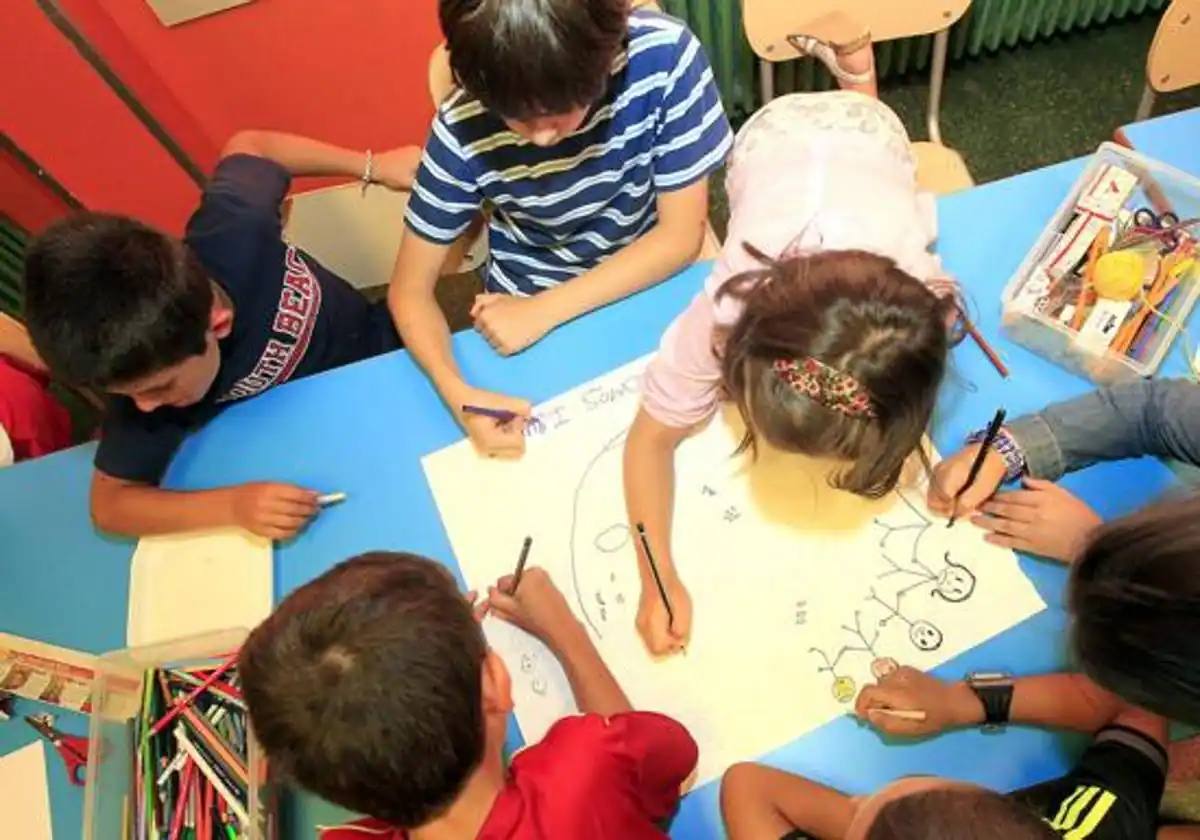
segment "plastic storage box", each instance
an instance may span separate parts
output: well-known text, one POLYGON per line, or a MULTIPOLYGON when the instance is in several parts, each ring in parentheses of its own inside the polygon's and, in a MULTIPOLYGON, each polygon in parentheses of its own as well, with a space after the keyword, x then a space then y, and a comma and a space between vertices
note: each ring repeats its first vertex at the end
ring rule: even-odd
MULTIPOLYGON (((246 630, 237 629, 196 636, 155 645, 112 652, 99 657, 93 693, 93 706, 89 734, 90 740, 84 799, 83 840, 130 840, 133 836, 134 721, 139 712, 145 673, 154 668, 176 668, 206 665, 239 649, 248 634, 246 630)), ((251 733, 247 732, 249 813, 252 817, 250 830, 240 835, 241 840, 275 840, 276 824, 273 792, 267 785, 267 767, 265 757, 251 733)))
MULTIPOLYGON (((1179 220, 1200 218, 1200 180, 1114 143, 1103 143, 1005 289, 1002 300, 1002 322, 1005 332, 1018 342, 1050 360, 1101 384, 1154 375, 1173 345, 1200 292, 1200 271, 1193 262, 1179 281, 1179 289, 1157 308, 1169 318, 1165 319, 1152 312, 1146 315, 1145 337, 1138 344, 1136 356, 1111 350, 1095 329, 1089 332, 1073 329, 1063 316, 1050 317, 1041 305, 1046 300, 1038 296, 1046 286, 1053 288, 1056 278, 1048 269, 1057 257, 1068 252, 1073 235, 1072 223, 1080 224, 1079 200, 1103 179, 1109 166, 1115 166, 1135 177, 1136 183, 1122 207, 1125 220, 1136 209, 1162 210, 1164 199, 1179 220)), ((1200 238, 1200 226, 1189 228, 1191 238, 1200 238)), ((1087 261, 1086 251, 1079 266, 1087 261)))

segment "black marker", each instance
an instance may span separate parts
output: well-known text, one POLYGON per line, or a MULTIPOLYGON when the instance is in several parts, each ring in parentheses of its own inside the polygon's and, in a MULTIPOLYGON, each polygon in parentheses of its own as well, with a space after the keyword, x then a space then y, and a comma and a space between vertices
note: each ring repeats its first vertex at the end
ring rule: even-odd
POLYGON ((957 517, 958 502, 961 497, 973 484, 977 478, 987 454, 996 438, 1004 421, 1006 413, 1004 408, 999 408, 987 429, 980 449, 971 467, 966 481, 954 495, 952 511, 947 527, 952 527, 957 517))
POLYGON ((637 523, 636 528, 644 550, 649 567, 667 612, 669 623, 669 628, 673 627, 674 616, 673 609, 667 594, 651 550, 643 523, 637 523))
POLYGON ((524 540, 516 569, 514 573, 512 586, 509 594, 514 596, 521 580, 528 556, 531 548, 532 538, 528 535, 524 540))

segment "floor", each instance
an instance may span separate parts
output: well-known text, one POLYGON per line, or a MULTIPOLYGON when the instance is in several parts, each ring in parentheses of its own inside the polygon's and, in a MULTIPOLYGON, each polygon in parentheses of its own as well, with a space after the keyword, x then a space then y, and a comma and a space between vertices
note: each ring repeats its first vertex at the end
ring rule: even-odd
MULTIPOLYGON (((1119 126, 1133 119, 1143 87, 1146 55, 1158 21, 1158 13, 1151 13, 1098 29, 1072 33, 952 64, 947 72, 941 117, 943 139, 963 155, 977 183, 990 181, 1091 152, 1119 126)), ((928 75, 924 75, 888 80, 881 87, 881 97, 900 114, 914 139, 925 139, 924 112, 928 99, 928 75)), ((480 284, 476 275, 446 277, 440 285, 438 296, 455 330, 471 326, 467 312, 480 284)), ((717 234, 724 235, 728 212, 721 173, 710 178, 710 217, 717 234)), ((1159 98, 1153 113, 1157 115, 1200 105, 1199 88, 1159 98)))

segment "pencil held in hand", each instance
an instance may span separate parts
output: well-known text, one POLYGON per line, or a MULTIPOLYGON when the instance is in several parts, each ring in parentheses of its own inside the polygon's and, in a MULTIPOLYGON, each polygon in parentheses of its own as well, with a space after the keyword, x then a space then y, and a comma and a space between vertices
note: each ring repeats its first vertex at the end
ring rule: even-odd
POLYGON ((636 528, 652 575, 667 612, 669 629, 673 631, 674 619, 674 612, 649 544, 644 525, 638 522, 636 528))
POLYGON ((532 544, 532 538, 528 535, 524 540, 516 568, 514 572, 512 584, 508 594, 515 595, 523 574, 532 544))
POLYGON ((976 480, 986 458, 1002 427, 1006 415, 1005 408, 1000 408, 987 428, 984 438, 969 471, 965 482, 956 492, 953 498, 953 504, 951 514, 948 521, 947 528, 952 527, 957 519, 958 511, 958 502, 966 491, 970 489, 976 480))

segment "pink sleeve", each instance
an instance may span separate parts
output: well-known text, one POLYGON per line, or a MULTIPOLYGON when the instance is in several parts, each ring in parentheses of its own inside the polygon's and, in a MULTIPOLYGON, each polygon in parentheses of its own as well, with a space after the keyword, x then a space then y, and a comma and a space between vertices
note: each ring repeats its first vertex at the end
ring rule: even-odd
POLYGON ((706 419, 715 412, 721 397, 721 371, 720 362, 713 348, 716 325, 715 310, 709 294, 702 289, 689 306, 667 329, 661 341, 659 351, 646 368, 642 384, 642 405, 649 415, 664 425, 677 428, 690 427, 706 419))

